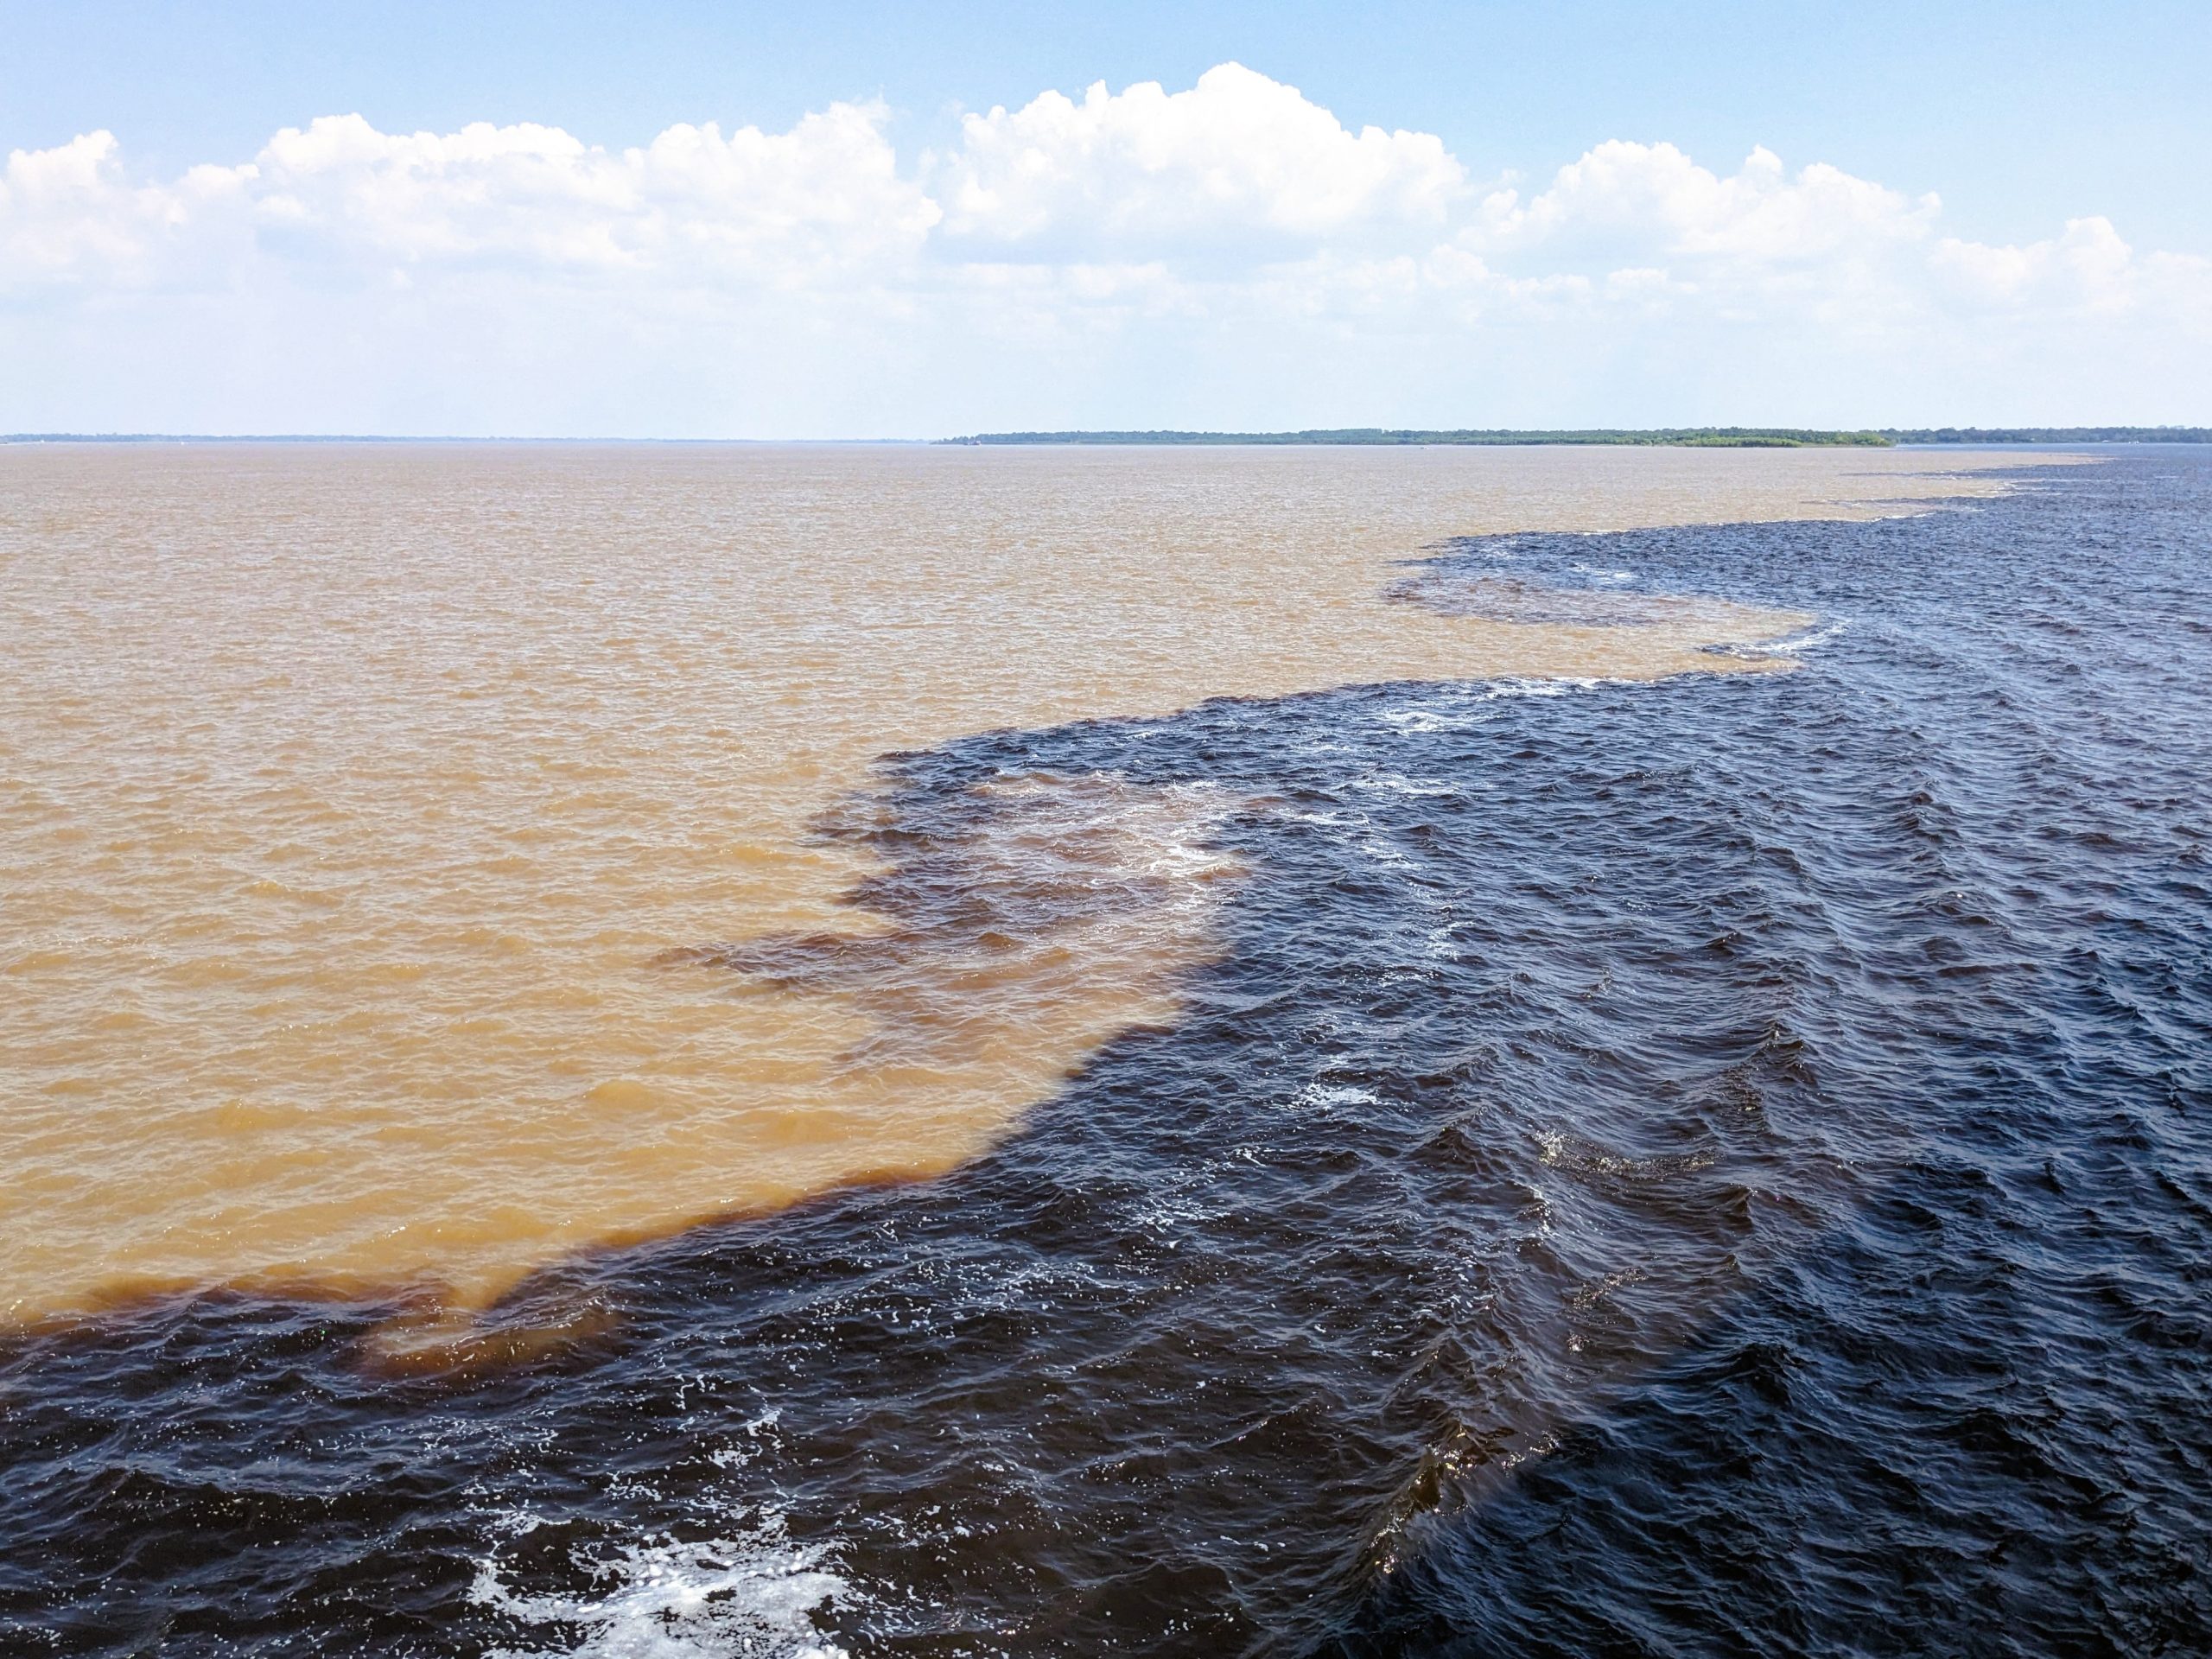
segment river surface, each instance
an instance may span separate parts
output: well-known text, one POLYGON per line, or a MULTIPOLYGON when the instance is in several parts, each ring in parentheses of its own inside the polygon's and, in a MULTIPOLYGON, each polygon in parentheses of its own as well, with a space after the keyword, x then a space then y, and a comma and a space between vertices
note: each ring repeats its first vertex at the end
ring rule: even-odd
POLYGON ((2212 456, 1816 452, 56 447, 0 450, 0 1646, 36 1654, 2192 1653, 2212 1643, 2212 456))

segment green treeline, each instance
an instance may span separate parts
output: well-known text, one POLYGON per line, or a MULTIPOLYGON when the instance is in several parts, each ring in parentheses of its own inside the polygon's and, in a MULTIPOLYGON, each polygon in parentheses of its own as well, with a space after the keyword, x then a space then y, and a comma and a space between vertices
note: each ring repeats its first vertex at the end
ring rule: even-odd
POLYGON ((2102 443, 2113 442, 2212 443, 2212 428, 2176 426, 2107 426, 2101 427, 1967 428, 1885 429, 1884 435, 1897 442, 1916 444, 2102 443))
POLYGON ((1169 430, 1023 432, 982 434, 942 442, 962 444, 1239 445, 1642 445, 1786 448, 1816 446, 1885 447, 1894 441, 1881 432, 1752 428, 1700 428, 1649 429, 1330 429, 1279 433, 1223 433, 1169 430))
MULTIPOLYGON (((1246 433, 1174 430, 1037 431, 988 433, 933 441, 952 445, 1555 445, 1773 448, 1971 444, 2212 443, 2212 428, 2177 426, 1893 429, 1852 430, 1738 427, 1541 429, 1319 429, 1289 432, 1246 433)), ((564 443, 582 440, 399 437, 376 435, 215 435, 137 434, 0 433, 0 443, 564 443)), ((598 442, 683 442, 690 440, 598 440, 598 442)))
POLYGON ((1278 433, 1238 433, 1172 430, 1015 432, 983 434, 939 441, 952 444, 1232 445, 1592 445, 1754 448, 1886 447, 1897 444, 2083 444, 2125 442, 2212 443, 2212 429, 2198 427, 2110 427, 1890 429, 1859 431, 1727 427, 1682 429, 1323 429, 1278 433))

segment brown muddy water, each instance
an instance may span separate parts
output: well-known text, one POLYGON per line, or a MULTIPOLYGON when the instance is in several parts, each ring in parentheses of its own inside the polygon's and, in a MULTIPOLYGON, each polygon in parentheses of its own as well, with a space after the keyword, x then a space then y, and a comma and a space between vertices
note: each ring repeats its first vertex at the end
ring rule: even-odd
POLYGON ((1424 606, 1396 566, 1451 535, 1886 516, 1926 499, 1999 491, 1929 454, 1564 449, 969 450, 959 448, 218 445, 0 448, 0 1319, 22 1328, 169 1287, 396 1295, 410 1309, 385 1340, 435 1345, 531 1272, 578 1251, 778 1207, 842 1185, 929 1177, 977 1155, 1118 1032, 1172 1020, 1183 976, 1217 952, 1217 914, 1244 867, 1214 842, 1224 816, 1254 804, 1224 786, 1041 772, 979 785, 974 827, 946 850, 931 925, 884 900, 885 758, 964 736, 1382 682, 1760 671, 1780 659, 1710 650, 1783 635, 1804 618, 1742 605, 1532 601, 1508 583, 1486 605, 1424 606))

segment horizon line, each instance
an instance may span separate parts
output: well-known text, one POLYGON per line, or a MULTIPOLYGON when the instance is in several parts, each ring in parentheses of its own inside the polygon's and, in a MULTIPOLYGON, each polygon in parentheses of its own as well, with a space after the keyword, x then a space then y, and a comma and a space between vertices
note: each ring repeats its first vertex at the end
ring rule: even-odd
POLYGON ((2072 425, 1904 426, 1827 429, 1737 426, 1435 429, 1376 427, 1310 428, 1267 432, 1192 429, 1088 429, 1006 430, 932 437, 857 436, 779 437, 304 432, 25 431, 0 433, 0 445, 75 444, 387 444, 486 445, 1035 447, 1058 445, 1340 447, 1541 447, 1548 444, 1672 447, 1732 440, 1744 447, 1783 443, 1844 448, 1882 440, 1892 444, 2005 443, 2212 442, 2212 425, 2113 423, 2072 425))

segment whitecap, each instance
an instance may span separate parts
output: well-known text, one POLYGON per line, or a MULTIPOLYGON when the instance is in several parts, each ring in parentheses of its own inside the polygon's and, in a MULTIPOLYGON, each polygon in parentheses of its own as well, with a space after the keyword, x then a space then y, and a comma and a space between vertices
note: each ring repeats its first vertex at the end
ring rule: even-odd
MULTIPOLYGON (((530 1594, 509 1586, 495 1557, 480 1563, 470 1599, 544 1632, 538 1644, 492 1649, 493 1659, 849 1659, 845 1649, 826 1640, 814 1617, 849 1588, 828 1567, 825 1550, 789 1540, 779 1517, 769 1513, 733 1537, 687 1542, 670 1536, 620 1547, 588 1565, 593 1588, 572 1594, 530 1594)), ((510 1529, 531 1531, 535 1520, 527 1518, 510 1529)))

